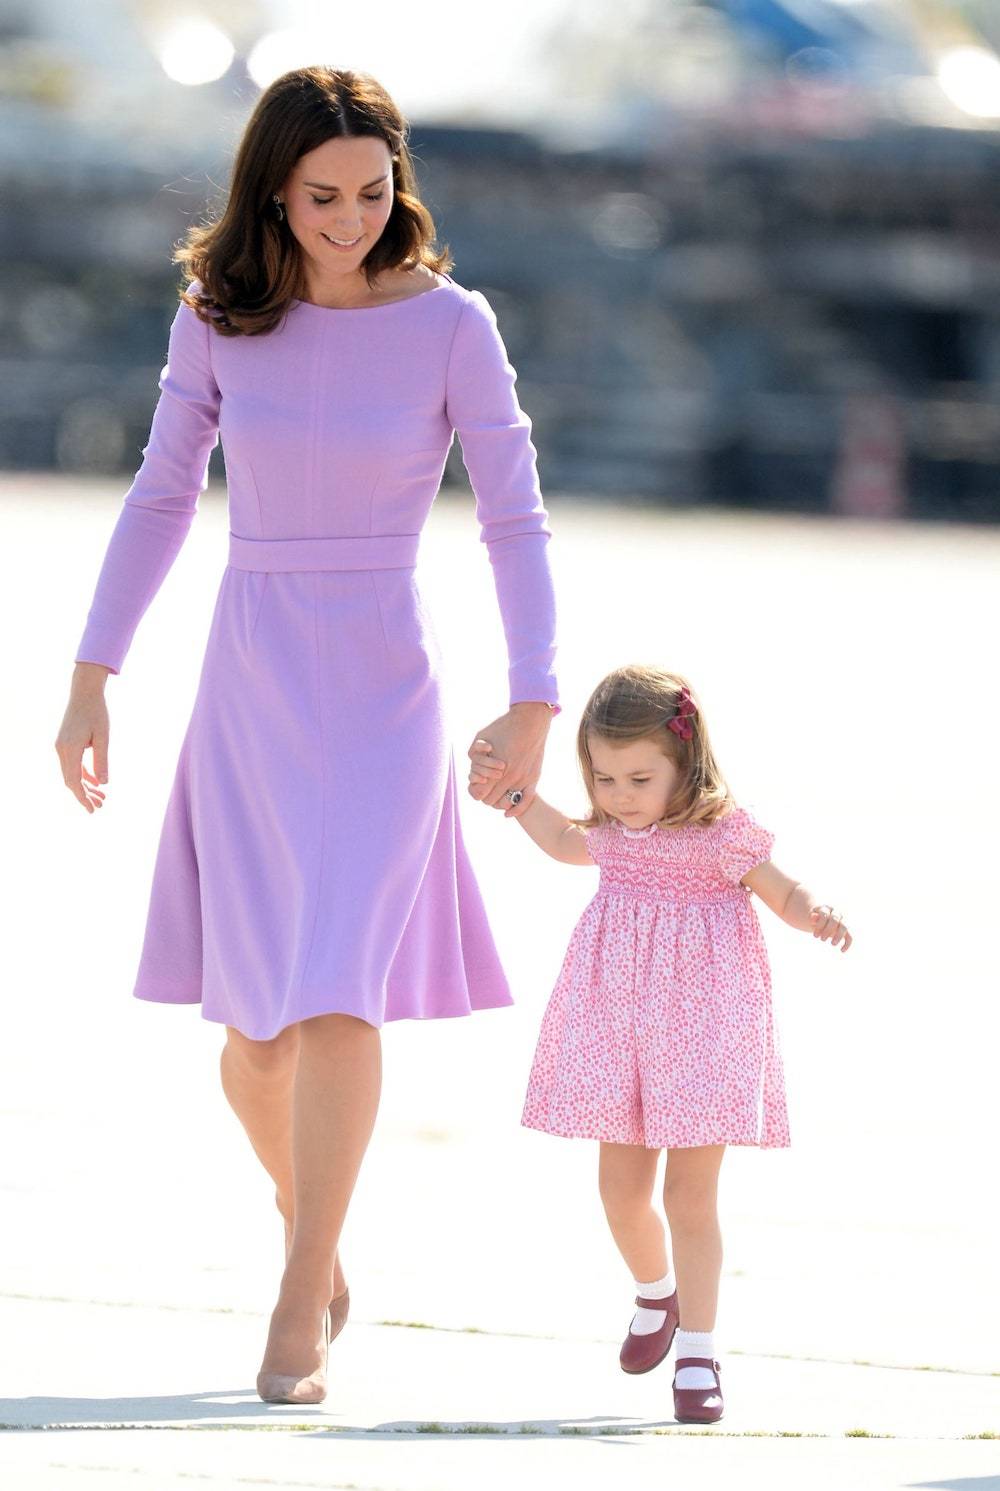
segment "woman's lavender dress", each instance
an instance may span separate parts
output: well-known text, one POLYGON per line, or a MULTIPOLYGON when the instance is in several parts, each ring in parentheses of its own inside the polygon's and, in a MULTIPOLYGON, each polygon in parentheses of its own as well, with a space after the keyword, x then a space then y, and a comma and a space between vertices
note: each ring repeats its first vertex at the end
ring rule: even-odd
POLYGON ((547 551, 549 528, 538 484, 530 422, 518 405, 511 368, 488 300, 442 275, 436 287, 402 302, 342 310, 295 301, 280 329, 263 336, 222 337, 182 303, 174 319, 148 444, 111 538, 76 659, 120 670, 135 630, 186 537, 219 435, 225 451, 231 535, 194 704, 165 812, 134 995, 150 1001, 201 1004, 202 1015, 262 1040, 300 1019, 336 1010, 379 1025, 391 1019, 455 1016, 512 1002, 460 832, 454 761, 443 717, 438 646, 414 576, 419 533, 437 493, 454 430, 458 432, 492 566, 509 655, 509 699, 555 702, 555 611, 547 551))

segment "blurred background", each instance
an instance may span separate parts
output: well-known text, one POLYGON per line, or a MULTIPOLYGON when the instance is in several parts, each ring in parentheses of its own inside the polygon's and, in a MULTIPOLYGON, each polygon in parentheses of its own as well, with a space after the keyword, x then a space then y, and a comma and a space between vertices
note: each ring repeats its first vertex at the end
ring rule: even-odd
MULTIPOLYGON (((291 0, 3 0, 0 4, 0 164, 4 202, 0 296, 0 469, 130 477, 140 462, 177 293, 170 251, 189 225, 219 207, 239 133, 261 89, 287 68, 318 61, 374 71, 409 115, 422 190, 456 262, 455 277, 492 297, 534 426, 544 489, 651 504, 994 522, 1000 517, 1000 7, 992 0, 514 0, 501 7, 471 6, 448 18, 389 0, 374 28, 362 8, 291 0)), ((463 480, 457 445, 448 479, 463 480)))

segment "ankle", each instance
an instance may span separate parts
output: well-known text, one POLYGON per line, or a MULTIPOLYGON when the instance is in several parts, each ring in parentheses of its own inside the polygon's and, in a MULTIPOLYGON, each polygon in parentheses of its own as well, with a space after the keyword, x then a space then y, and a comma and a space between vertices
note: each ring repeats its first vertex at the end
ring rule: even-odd
POLYGON ((290 1274, 287 1269, 279 1287, 277 1308, 288 1311, 296 1315, 308 1316, 319 1315, 328 1308, 331 1296, 329 1273, 321 1276, 290 1274))

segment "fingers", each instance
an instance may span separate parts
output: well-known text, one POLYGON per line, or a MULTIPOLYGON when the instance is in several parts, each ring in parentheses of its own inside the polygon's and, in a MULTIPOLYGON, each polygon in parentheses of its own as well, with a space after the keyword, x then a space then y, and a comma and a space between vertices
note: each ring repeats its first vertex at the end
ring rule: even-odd
POLYGON ((99 778, 84 765, 82 759, 84 747, 72 746, 57 740, 55 747, 60 760, 65 785, 88 812, 92 813, 103 804, 106 794, 100 789, 99 778))
POLYGON ((506 769, 506 763, 494 755, 492 743, 482 737, 477 737, 468 751, 471 763, 469 775, 470 792, 474 797, 482 794, 471 793, 471 785, 479 786, 499 780, 506 769))
POLYGON ((506 763, 482 757, 473 757, 468 780, 478 782, 490 782, 499 780, 506 770, 506 763))
POLYGON ((843 916, 828 905, 822 905, 813 909, 810 915, 812 926, 812 935, 820 940, 829 940, 833 946, 840 946, 840 951, 846 951, 853 940, 846 926, 843 916))
POLYGON ((506 793, 519 787, 524 791, 524 784, 509 780, 507 774, 485 785, 482 789, 483 795, 480 800, 490 807, 505 808, 511 805, 506 793))

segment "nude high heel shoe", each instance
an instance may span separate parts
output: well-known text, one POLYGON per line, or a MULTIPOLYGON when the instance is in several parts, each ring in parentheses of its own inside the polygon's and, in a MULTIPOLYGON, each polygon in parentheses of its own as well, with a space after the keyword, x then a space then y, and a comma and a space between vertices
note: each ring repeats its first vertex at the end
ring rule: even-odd
POLYGON ((328 1310, 331 1343, 339 1335, 347 1320, 349 1312, 349 1290, 346 1286, 343 1293, 331 1300, 328 1310))
POLYGON ((293 1375, 262 1371, 258 1374, 256 1386, 259 1397, 266 1403, 282 1403, 299 1405, 318 1404, 324 1401, 328 1390, 326 1383, 331 1332, 331 1309, 327 1308, 323 1315, 325 1356, 323 1366, 307 1376, 300 1378, 293 1375))

